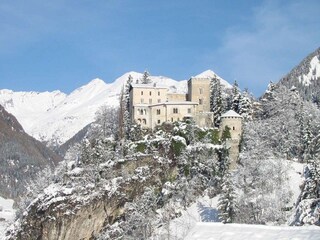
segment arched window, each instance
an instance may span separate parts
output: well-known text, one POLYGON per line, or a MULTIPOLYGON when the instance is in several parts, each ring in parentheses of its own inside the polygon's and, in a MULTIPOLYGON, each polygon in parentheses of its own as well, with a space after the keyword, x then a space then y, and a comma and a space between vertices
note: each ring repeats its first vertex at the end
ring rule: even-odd
POLYGON ((143 110, 141 109, 140 111, 140 115, 143 115, 143 110))
POLYGON ((233 130, 235 130, 235 127, 233 125, 233 130))
POLYGON ((143 124, 147 125, 146 124, 146 119, 144 119, 142 120, 143 124))
POLYGON ((141 124, 141 119, 138 119, 138 123, 141 124))

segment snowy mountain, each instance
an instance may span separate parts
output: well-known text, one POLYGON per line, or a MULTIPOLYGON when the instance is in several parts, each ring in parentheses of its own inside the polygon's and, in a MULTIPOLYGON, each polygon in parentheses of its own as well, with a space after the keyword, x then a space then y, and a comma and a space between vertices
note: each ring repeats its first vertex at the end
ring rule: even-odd
POLYGON ((320 47, 317 50, 310 54, 304 59, 300 63, 300 64, 291 70, 289 74, 288 74, 279 81, 279 84, 285 86, 289 88, 295 87, 299 92, 303 99, 317 103, 319 106, 320 100, 320 47))
POLYGON ((197 78, 215 78, 219 79, 222 86, 227 89, 231 89, 232 87, 232 85, 225 80, 223 79, 211 70, 207 70, 195 76, 197 78))
MULTIPOLYGON (((143 73, 129 72, 118 78, 113 82, 109 84, 100 79, 94 79, 87 84, 75 90, 68 95, 59 91, 47 92, 14 92, 10 90, 0 90, 0 102, 5 108, 9 112, 16 116, 26 132, 41 141, 47 142, 51 146, 61 145, 90 123, 94 121, 95 113, 102 105, 117 106, 119 103, 119 96, 122 88, 130 74, 133 78, 133 82, 139 81, 143 77, 143 73)), ((150 76, 152 82, 168 87, 171 92, 183 93, 187 92, 187 80, 178 81, 162 76, 150 76)), ((198 77, 207 77, 218 76, 213 72, 209 70, 198 75, 198 77)), ((219 77, 222 83, 226 88, 231 87, 231 85, 219 77)))

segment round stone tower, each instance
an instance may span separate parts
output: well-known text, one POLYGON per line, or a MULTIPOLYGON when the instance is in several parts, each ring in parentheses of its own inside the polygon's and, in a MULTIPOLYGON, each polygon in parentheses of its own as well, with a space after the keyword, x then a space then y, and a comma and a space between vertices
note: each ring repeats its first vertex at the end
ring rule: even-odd
POLYGON ((239 147, 242 131, 242 118, 239 114, 232 110, 230 110, 222 115, 221 114, 220 133, 220 138, 222 134, 222 133, 227 125, 230 129, 231 139, 227 139, 226 142, 228 149, 229 147, 230 168, 231 169, 235 169, 239 156, 239 147))
POLYGON ((232 110, 230 110, 225 113, 221 115, 220 131, 222 134, 222 132, 225 128, 227 125, 230 129, 231 137, 232 140, 240 140, 240 139, 242 132, 242 116, 232 110))

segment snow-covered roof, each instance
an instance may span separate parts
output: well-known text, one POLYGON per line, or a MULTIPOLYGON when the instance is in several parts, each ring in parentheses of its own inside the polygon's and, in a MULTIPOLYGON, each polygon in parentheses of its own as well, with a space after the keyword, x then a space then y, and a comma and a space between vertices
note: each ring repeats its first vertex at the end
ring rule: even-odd
POLYGON ((162 86, 154 83, 150 84, 137 84, 133 83, 132 85, 131 83, 132 88, 151 88, 155 89, 153 88, 158 89, 168 89, 168 87, 167 86, 163 86, 162 84, 162 86))
POLYGON ((173 102, 163 102, 152 104, 137 104, 134 106, 139 107, 152 107, 164 105, 196 105, 200 104, 197 102, 185 101, 181 102, 177 102, 171 101, 173 102))
POLYGON ((242 118, 242 116, 235 112, 236 111, 230 110, 221 115, 221 118, 226 117, 235 117, 242 118))

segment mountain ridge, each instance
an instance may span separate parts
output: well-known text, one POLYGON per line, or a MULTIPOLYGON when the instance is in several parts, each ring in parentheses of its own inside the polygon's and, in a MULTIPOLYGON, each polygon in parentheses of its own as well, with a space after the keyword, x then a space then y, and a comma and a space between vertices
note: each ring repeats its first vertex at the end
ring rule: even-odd
MULTIPOLYGON (((143 74, 138 72, 130 71, 119 77, 109 84, 99 78, 95 78, 86 84, 76 89, 69 94, 66 94, 58 90, 51 92, 16 92, 9 90, 0 90, 0 102, 8 112, 12 113, 19 121, 27 133, 39 140, 45 142, 50 146, 57 146, 63 144, 90 123, 94 121, 95 113, 102 105, 115 106, 119 105, 119 96, 124 84, 130 75, 133 79, 133 83, 142 79, 143 74)), ((151 81, 168 87, 169 91, 179 93, 187 93, 187 80, 177 81, 168 77, 162 76, 150 76, 151 81)), ((204 73, 208 77, 218 77, 226 88, 232 87, 228 82, 224 80, 211 70, 208 70, 198 75, 203 77, 204 73)))
POLYGON ((311 53, 306 57, 296 66, 287 74, 279 80, 278 84, 283 85, 290 89, 290 88, 294 87, 298 91, 300 95, 304 100, 311 101, 315 102, 319 107, 320 101, 320 47, 315 50, 315 51, 311 53))
POLYGON ((37 172, 48 166, 54 167, 62 158, 47 148, 40 142, 26 134, 21 125, 13 115, 9 113, 0 105, 0 162, 1 166, 0 171, 0 179, 2 184, 0 186, 0 195, 3 197, 18 198, 25 192, 27 183, 34 177, 37 172))

